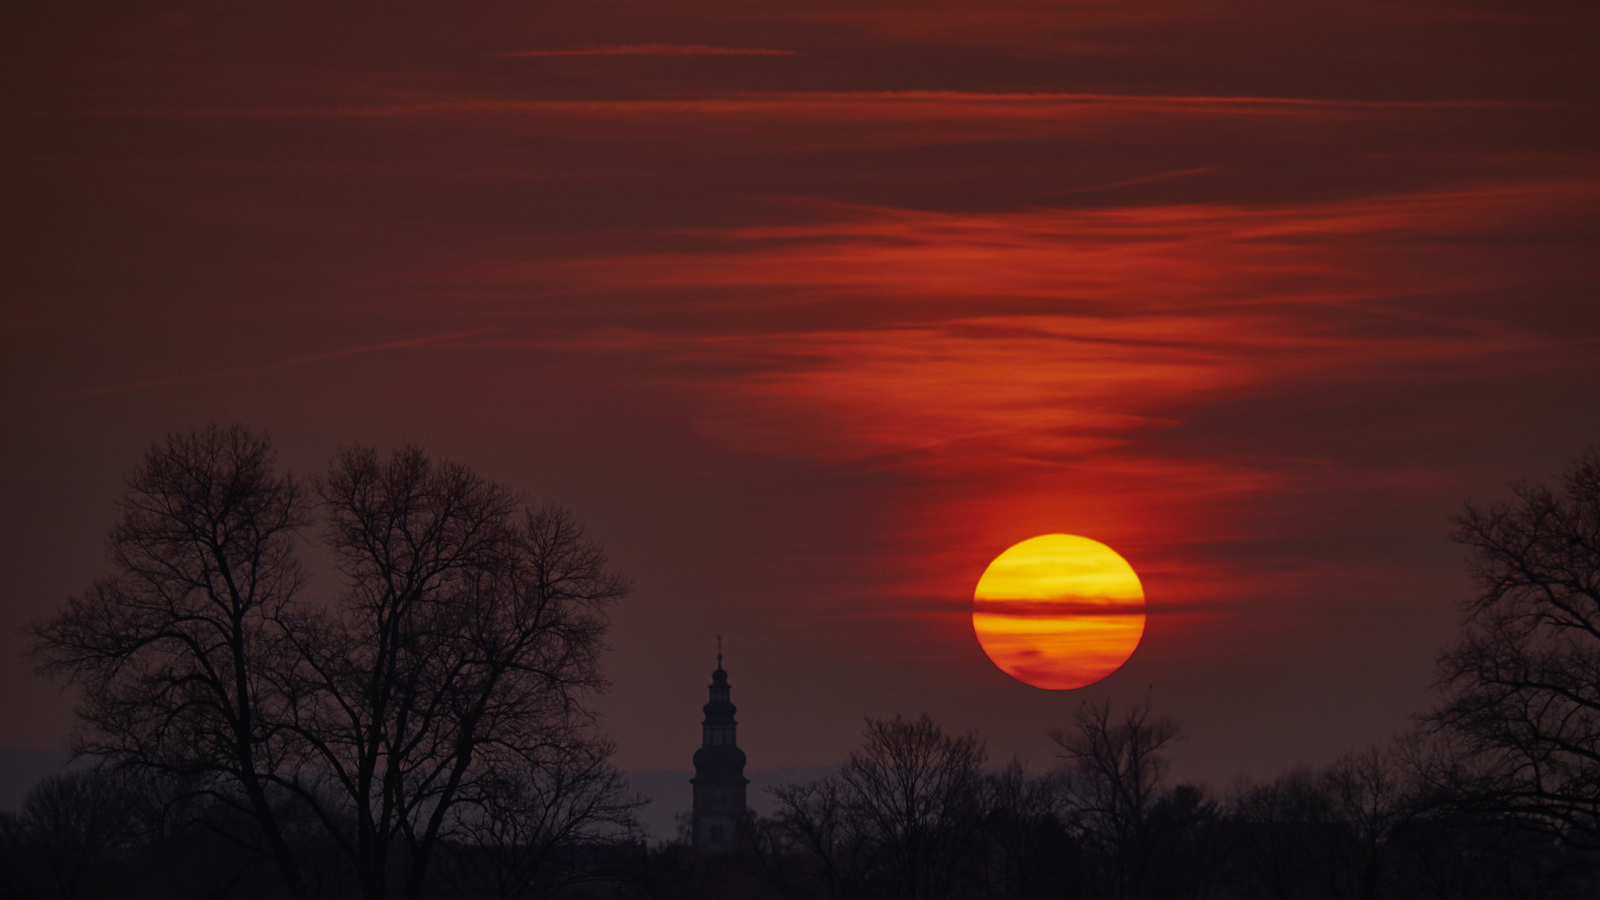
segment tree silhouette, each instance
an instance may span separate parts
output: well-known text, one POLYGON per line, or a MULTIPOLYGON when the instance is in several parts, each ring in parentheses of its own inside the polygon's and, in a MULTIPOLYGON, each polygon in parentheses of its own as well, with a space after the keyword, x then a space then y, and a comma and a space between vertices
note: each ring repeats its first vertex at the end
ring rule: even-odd
POLYGON ((755 855, 769 881, 785 899, 824 897, 830 900, 853 900, 868 897, 878 857, 869 822, 854 814, 852 792, 835 776, 809 782, 776 786, 770 789, 778 808, 773 818, 756 820, 748 832, 755 855))
POLYGON ((1427 719, 1443 751, 1433 756, 1427 773, 1436 786, 1473 808, 1510 816, 1581 846, 1600 847, 1600 449, 1590 448, 1569 469, 1559 490, 1540 485, 1516 485, 1514 501, 1482 509, 1470 506, 1458 519, 1453 539, 1469 548, 1478 593, 1467 605, 1463 638, 1439 662, 1444 701, 1427 719))
MULTIPOLYGON (((285 636, 278 622, 305 581, 295 550, 298 530, 308 521, 308 510, 298 483, 276 472, 270 444, 240 428, 212 429, 174 436, 152 449, 129 481, 120 521, 110 532, 109 549, 115 574, 97 580, 50 621, 31 627, 43 671, 69 675, 82 690, 75 750, 193 778, 214 796, 249 814, 260 840, 281 860, 293 855, 269 792, 284 762, 270 673, 282 670, 285 636)), ((294 895, 307 895, 297 867, 284 867, 294 895)))
POLYGON ((1130 708, 1119 721, 1112 716, 1109 700, 1096 703, 1086 702, 1075 715, 1072 729, 1052 732, 1069 777, 1070 792, 1081 812, 1085 834, 1098 844, 1101 857, 1109 862, 1109 871, 1105 873, 1109 897, 1124 898, 1144 896, 1144 884, 1152 873, 1154 843, 1150 815, 1170 766, 1163 751, 1182 734, 1177 724, 1168 717, 1155 715, 1149 702, 1130 708))
POLYGON ((1414 787, 1394 751, 1386 748, 1371 747, 1341 754, 1321 775, 1321 786, 1330 803, 1331 820, 1339 827, 1324 833, 1330 843, 1328 856, 1336 861, 1335 896, 1352 900, 1373 900, 1385 894, 1383 886, 1396 854, 1395 845, 1417 814, 1414 787))
POLYGON ((947 735, 926 713, 914 721, 897 716, 891 720, 868 720, 863 747, 850 753, 837 776, 851 795, 851 813, 867 822, 886 861, 895 889, 882 895, 915 900, 932 900, 953 895, 960 864, 970 851, 979 814, 978 798, 980 769, 985 759, 984 742, 975 735, 947 735))
POLYGON ((926 714, 916 719, 867 720, 863 746, 851 752, 837 774, 815 782, 781 787, 772 791, 779 807, 775 819, 760 823, 754 832, 756 849, 771 881, 786 897, 823 896, 832 898, 881 897, 927 900, 956 896, 963 867, 975 863, 981 818, 981 769, 985 756, 983 742, 975 735, 949 736, 926 714))
POLYGON ((1336 861, 1330 857, 1324 835, 1334 819, 1333 805, 1315 772, 1304 766, 1284 773, 1270 783, 1242 786, 1233 804, 1241 896, 1266 900, 1284 900, 1313 894, 1312 885, 1324 882, 1324 873, 1336 870, 1336 861))
POLYGON ((568 747, 570 757, 561 765, 544 765, 538 768, 508 767, 483 778, 470 803, 461 803, 450 832, 454 839, 443 846, 445 877, 455 896, 485 900, 520 900, 527 897, 546 896, 570 884, 593 876, 585 860, 570 858, 575 843, 593 834, 596 828, 609 826, 613 835, 633 836, 639 829, 634 815, 639 801, 628 792, 624 776, 606 763, 612 746, 596 742, 568 747))
POLYGON ((578 760, 592 772, 609 747, 593 735, 584 697, 603 685, 597 659, 608 607, 628 586, 567 512, 553 507, 526 509, 518 496, 462 467, 408 448, 383 461, 367 448, 341 452, 309 496, 293 478, 277 474, 268 442, 239 428, 209 428, 155 446, 131 480, 111 542, 114 572, 32 631, 42 670, 70 675, 84 690, 79 750, 174 775, 243 814, 250 827, 232 838, 259 844, 277 863, 291 897, 338 888, 312 867, 309 848, 332 849, 364 898, 421 897, 434 855, 445 841, 489 815, 530 815, 527 807, 501 803, 507 783, 545 783, 578 760), (332 601, 310 603, 296 546, 314 515, 321 518, 343 589, 332 601))
POLYGON ((16 857, 6 861, 6 877, 15 896, 85 900, 120 896, 116 876, 147 836, 135 786, 126 774, 103 766, 62 772, 47 777, 29 792, 12 827, 11 848, 16 857))
POLYGON ((1031 775, 1021 761, 1015 758, 1001 769, 985 773, 980 797, 982 854, 981 876, 988 890, 985 896, 995 898, 1030 898, 1057 895, 1054 886, 1076 881, 1084 863, 1077 834, 1081 824, 1066 796, 1066 780, 1057 773, 1031 775))

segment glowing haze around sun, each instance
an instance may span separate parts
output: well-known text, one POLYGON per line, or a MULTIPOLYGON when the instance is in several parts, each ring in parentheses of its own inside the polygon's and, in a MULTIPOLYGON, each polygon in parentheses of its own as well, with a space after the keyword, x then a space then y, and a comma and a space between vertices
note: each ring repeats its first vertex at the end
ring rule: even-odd
POLYGON ((1032 538, 1008 548, 991 562, 976 585, 972 625, 982 648, 998 668, 1020 681, 1042 689, 1065 690, 1091 685, 1119 669, 1137 648, 1145 627, 1144 591, 1135 571, 1118 553, 1097 541, 1073 535, 1051 534, 1032 538))

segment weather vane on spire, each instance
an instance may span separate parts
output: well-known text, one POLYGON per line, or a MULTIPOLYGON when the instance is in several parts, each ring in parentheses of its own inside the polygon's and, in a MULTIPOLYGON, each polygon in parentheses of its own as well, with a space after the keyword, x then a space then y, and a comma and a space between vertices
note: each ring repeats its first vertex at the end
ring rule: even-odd
POLYGON ((718 668, 721 668, 723 656, 722 651, 722 639, 720 634, 716 636, 717 644, 717 656, 718 668))

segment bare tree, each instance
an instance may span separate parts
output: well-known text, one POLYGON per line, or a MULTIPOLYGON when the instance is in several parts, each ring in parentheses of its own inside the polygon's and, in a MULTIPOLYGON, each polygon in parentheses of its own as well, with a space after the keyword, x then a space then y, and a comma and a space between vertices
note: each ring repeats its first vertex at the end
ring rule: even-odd
MULTIPOLYGON (((110 531, 109 548, 114 574, 100 579, 47 622, 30 626, 41 671, 66 675, 82 689, 75 750, 189 777, 198 788, 247 813, 273 854, 286 859, 293 855, 268 792, 280 763, 272 693, 262 677, 279 666, 285 642, 278 620, 305 582, 295 551, 296 533, 308 520, 302 493, 293 479, 278 474, 268 442, 240 428, 212 428, 190 434, 176 434, 153 448, 128 482, 120 522, 110 531)), ((295 897, 308 892, 293 866, 284 871, 295 897)))
POLYGON ((1156 717, 1148 701, 1131 709, 1118 721, 1112 717, 1109 701, 1083 704, 1075 716, 1073 730, 1052 732, 1070 779, 1070 789, 1082 814, 1086 833, 1098 843, 1102 858, 1108 860, 1107 892, 1118 899, 1141 896, 1151 862, 1148 858, 1153 846, 1147 820, 1170 766, 1163 751, 1182 735, 1176 723, 1166 716, 1156 717))
POLYGON ((457 805, 447 829, 450 840, 445 849, 446 880, 462 898, 491 898, 511 900, 551 895, 594 874, 580 854, 582 840, 593 835, 597 826, 609 826, 614 837, 635 837, 640 833, 635 814, 640 802, 629 790, 625 778, 607 762, 612 749, 608 743, 594 742, 565 748, 562 758, 545 760, 538 768, 497 770, 482 777, 472 799, 457 805))
POLYGON ((852 814, 866 821, 891 870, 891 888, 887 895, 913 900, 928 900, 953 895, 961 863, 969 857, 979 816, 980 770, 986 756, 983 742, 976 734, 948 735, 925 713, 918 719, 868 720, 863 747, 850 753, 837 776, 850 793, 852 814))
POLYGON ((1542 485, 1517 485, 1514 501, 1481 509, 1470 506, 1458 519, 1453 539, 1469 548, 1478 594, 1467 603, 1463 637, 1440 661, 1439 684, 1445 699, 1425 720, 1449 752, 1436 756, 1429 776, 1445 793, 1478 808, 1510 816, 1576 844, 1600 848, 1600 449, 1590 447, 1568 471, 1558 491, 1542 485))
POLYGON ((294 480, 275 473, 268 443, 241 430, 212 428, 156 446, 133 479, 111 542, 117 572, 33 631, 42 668, 76 678, 86 697, 81 748, 113 759, 181 774, 249 816, 295 898, 311 896, 306 846, 332 847, 366 898, 421 897, 434 855, 468 808, 526 815, 527 810, 488 803, 510 778, 557 771, 581 748, 598 749, 584 698, 604 684, 597 662, 608 608, 628 587, 566 511, 551 507, 524 509, 520 497, 457 464, 433 461, 413 447, 382 461, 371 449, 346 450, 314 487, 344 590, 329 602, 305 603, 295 541, 313 512, 294 480))
POLYGON ((1416 794, 1398 755, 1388 748, 1373 747, 1344 753, 1321 775, 1320 782, 1338 831, 1326 834, 1331 840, 1330 855, 1338 862, 1334 885, 1336 896, 1362 900, 1375 900, 1385 894, 1386 877, 1392 868, 1396 842, 1416 815, 1416 794))
POLYGON ((369 449, 345 451, 316 486, 328 524, 326 539, 349 586, 341 604, 300 620, 290 630, 300 654, 291 729, 303 753, 292 788, 313 810, 357 872, 365 897, 388 897, 390 875, 398 863, 406 898, 420 897, 435 852, 468 807, 478 815, 543 814, 503 802, 507 783, 532 784, 533 773, 562 774, 574 750, 589 746, 591 719, 582 698, 605 685, 597 663, 609 604, 626 593, 626 581, 609 567, 604 553, 563 509, 520 510, 517 496, 456 463, 436 463, 409 447, 385 462, 369 449))
POLYGON ((308 610, 290 627, 301 661, 282 685, 293 700, 289 722, 300 754, 295 760, 297 777, 285 784, 315 811, 331 837, 354 866, 365 897, 384 897, 396 850, 411 850, 408 858, 394 858, 408 874, 405 883, 421 888, 438 833, 470 766, 475 728, 462 718, 472 700, 464 696, 482 674, 470 654, 473 607, 493 606, 514 562, 510 525, 517 499, 458 465, 437 466, 412 447, 385 464, 370 449, 340 453, 329 473, 317 483, 328 524, 326 537, 348 586, 338 606, 308 610))
POLYGON ((1242 897, 1270 900, 1292 900, 1297 897, 1322 896, 1325 892, 1312 889, 1327 883, 1326 875, 1337 870, 1337 862, 1331 858, 1326 833, 1332 829, 1335 816, 1332 802, 1319 775, 1306 765, 1284 773, 1270 783, 1242 785, 1234 804, 1234 816, 1238 832, 1236 840, 1240 867, 1240 889, 1242 897))
POLYGON ((789 900, 819 896, 835 900, 853 900, 869 896, 878 851, 867 821, 855 815, 850 791, 836 775, 811 782, 777 786, 770 790, 778 807, 774 818, 758 820, 748 832, 755 855, 769 883, 789 900))
POLYGON ((15 823, 14 850, 18 857, 8 861, 8 877, 18 880, 12 887, 18 896, 35 896, 75 900, 119 896, 116 881, 147 836, 133 785, 123 773, 104 766, 59 772, 44 779, 28 793, 15 823))
POLYGON ((981 801, 982 816, 983 876, 987 897, 1021 899, 1055 895, 1054 886, 1073 882, 1082 863, 1076 825, 1065 792, 1065 779, 1058 773, 1030 774, 1020 760, 1015 758, 1002 769, 985 773, 981 801))
POLYGON ((926 714, 917 719, 867 720, 863 747, 850 753, 837 775, 807 784, 779 788, 773 791, 779 807, 776 818, 756 830, 757 846, 771 882, 788 896, 805 896, 815 890, 831 898, 888 897, 922 900, 954 896, 964 867, 977 864, 984 744, 976 735, 949 736, 926 714))

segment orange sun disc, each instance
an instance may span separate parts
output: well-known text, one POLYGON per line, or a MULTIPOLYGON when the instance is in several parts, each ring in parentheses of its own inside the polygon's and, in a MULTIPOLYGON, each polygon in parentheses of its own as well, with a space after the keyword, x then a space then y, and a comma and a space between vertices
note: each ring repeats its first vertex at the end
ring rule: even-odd
POLYGON ((1144 588, 1129 563, 1105 544, 1074 535, 1052 534, 1032 538, 1008 548, 991 562, 976 585, 972 623, 980 645, 994 664, 1015 679, 1042 689, 1068 690, 1093 684, 1120 668, 1137 648, 1145 627, 1144 588))

